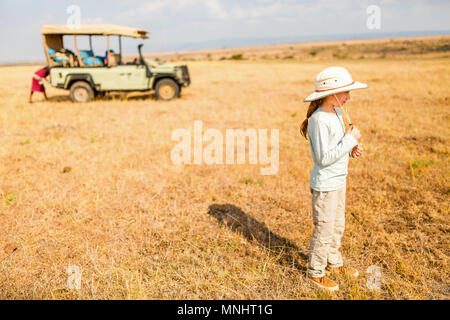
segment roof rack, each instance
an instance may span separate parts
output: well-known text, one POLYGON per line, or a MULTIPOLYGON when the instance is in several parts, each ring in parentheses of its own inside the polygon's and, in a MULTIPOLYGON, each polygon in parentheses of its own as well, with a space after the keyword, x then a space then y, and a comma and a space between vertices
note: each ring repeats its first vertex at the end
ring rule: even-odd
POLYGON ((148 39, 149 32, 145 30, 121 26, 115 25, 106 24, 92 25, 83 25, 78 26, 58 25, 43 25, 41 31, 43 35, 87 35, 110 36, 122 36, 135 38, 148 39))

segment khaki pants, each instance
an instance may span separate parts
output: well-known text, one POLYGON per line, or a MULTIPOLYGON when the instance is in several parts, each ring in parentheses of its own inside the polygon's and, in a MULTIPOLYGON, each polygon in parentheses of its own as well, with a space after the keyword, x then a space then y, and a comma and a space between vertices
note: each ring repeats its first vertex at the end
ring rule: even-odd
POLYGON ((346 186, 340 189, 332 191, 318 191, 311 189, 312 197, 312 205, 314 226, 315 226, 310 243, 310 249, 308 264, 308 274, 312 277, 322 277, 325 273, 325 268, 327 264, 332 267, 339 267, 343 265, 342 255, 339 251, 340 246, 345 227, 345 196, 346 186))

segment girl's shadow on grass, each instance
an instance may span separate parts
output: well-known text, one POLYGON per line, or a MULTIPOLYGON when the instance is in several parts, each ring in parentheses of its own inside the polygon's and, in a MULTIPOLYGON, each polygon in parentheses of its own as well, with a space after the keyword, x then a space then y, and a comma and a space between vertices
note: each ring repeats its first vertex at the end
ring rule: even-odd
POLYGON ((219 223, 244 236, 247 240, 251 241, 256 240, 259 245, 272 253, 282 265, 289 266, 293 266, 301 271, 306 271, 306 268, 298 262, 298 257, 306 263, 308 256, 301 252, 299 248, 289 240, 278 235, 272 232, 263 224, 245 213, 238 207, 231 204, 213 204, 209 206, 208 214, 217 219, 219 223))

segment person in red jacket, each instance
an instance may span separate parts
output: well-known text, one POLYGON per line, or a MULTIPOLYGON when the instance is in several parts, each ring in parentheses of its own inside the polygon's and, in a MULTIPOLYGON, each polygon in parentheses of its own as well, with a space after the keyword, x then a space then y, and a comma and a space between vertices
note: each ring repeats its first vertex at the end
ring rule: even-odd
POLYGON ((29 103, 32 103, 32 96, 34 92, 42 92, 44 95, 46 101, 48 101, 48 98, 46 94, 44 85, 43 84, 43 80, 49 75, 50 69, 47 65, 46 67, 40 69, 35 72, 32 79, 32 83, 31 90, 29 98, 29 103))

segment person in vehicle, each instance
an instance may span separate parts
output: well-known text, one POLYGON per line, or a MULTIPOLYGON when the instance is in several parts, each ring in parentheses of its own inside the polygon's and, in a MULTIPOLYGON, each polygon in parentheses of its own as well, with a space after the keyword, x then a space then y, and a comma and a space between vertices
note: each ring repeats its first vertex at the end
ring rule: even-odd
POLYGON ((99 56, 95 56, 93 51, 91 50, 81 50, 80 52, 80 56, 82 60, 83 64, 84 64, 87 66, 104 66, 105 64, 105 60, 103 57, 99 56))
POLYGON ((50 58, 54 61, 63 65, 64 67, 69 66, 74 66, 75 56, 73 52, 69 50, 63 48, 63 49, 55 51, 54 49, 50 48, 47 49, 50 58))

